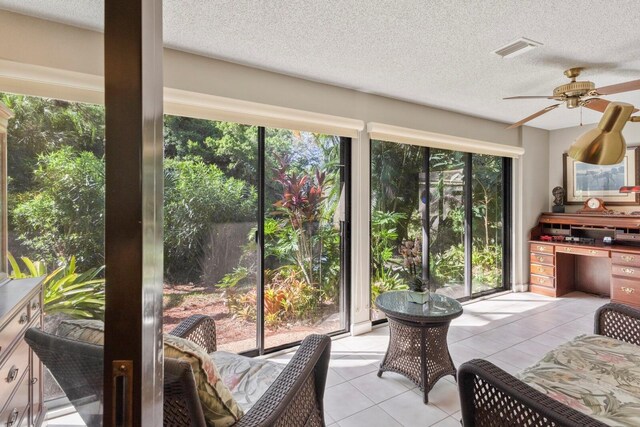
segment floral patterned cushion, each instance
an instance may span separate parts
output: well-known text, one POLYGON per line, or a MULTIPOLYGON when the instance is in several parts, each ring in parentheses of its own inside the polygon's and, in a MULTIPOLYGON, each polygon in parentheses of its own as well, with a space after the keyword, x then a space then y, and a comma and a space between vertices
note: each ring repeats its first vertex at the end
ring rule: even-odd
POLYGON ((60 323, 56 331, 56 335, 70 339, 89 343, 103 345, 104 343, 104 323, 99 320, 91 320, 82 319, 78 320, 65 320, 60 323))
MULTIPOLYGON (((236 402, 232 394, 222 380, 212 359, 203 348, 188 340, 164 333, 164 353, 165 357, 177 359, 189 363, 193 370, 197 389, 206 422, 211 427, 224 427, 232 425, 241 418, 244 413, 241 407, 236 402)), ((57 330, 57 335, 80 341, 103 345, 104 341, 104 322, 97 320, 70 320, 61 322, 57 330)))
POLYGON ((235 400, 246 413, 251 407, 257 402, 284 369, 284 365, 264 360, 250 358, 222 351, 218 351, 210 354, 218 368, 223 381, 231 392, 235 400))
POLYGON ((240 419, 244 413, 234 399, 232 394, 222 380, 213 360, 205 350, 191 341, 171 335, 164 334, 164 357, 177 359, 189 363, 193 370, 197 389, 205 420, 208 426, 219 427, 224 427, 232 425, 240 419))
POLYGON ((614 426, 640 426, 640 347, 610 338, 597 335, 583 335, 547 353, 541 361, 520 373, 518 377, 529 385, 555 399, 606 424, 614 426))

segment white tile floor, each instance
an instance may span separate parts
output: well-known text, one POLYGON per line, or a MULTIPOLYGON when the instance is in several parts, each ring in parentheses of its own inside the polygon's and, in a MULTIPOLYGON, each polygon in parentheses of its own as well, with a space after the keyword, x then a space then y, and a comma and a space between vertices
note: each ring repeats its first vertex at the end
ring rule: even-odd
MULTIPOLYGON (((405 377, 387 372, 379 379, 376 374, 379 364, 385 353, 389 341, 388 327, 382 326, 365 335, 335 340, 332 345, 332 354, 325 395, 325 412, 327 425, 333 427, 364 426, 368 427, 419 426, 460 426, 460 405, 454 378, 449 376, 439 381, 430 392, 428 405, 423 404, 421 391, 405 377)), ((509 372, 514 373, 536 362, 550 349, 580 334, 593 332, 593 316, 596 309, 609 300, 577 292, 555 299, 529 293, 512 293, 464 305, 464 314, 452 322, 449 334, 449 348, 456 366, 472 358, 485 358, 509 372)), ((83 425, 72 416, 52 420, 48 425, 63 426, 83 425)), ((271 358, 284 364, 292 357, 290 353, 271 358)))

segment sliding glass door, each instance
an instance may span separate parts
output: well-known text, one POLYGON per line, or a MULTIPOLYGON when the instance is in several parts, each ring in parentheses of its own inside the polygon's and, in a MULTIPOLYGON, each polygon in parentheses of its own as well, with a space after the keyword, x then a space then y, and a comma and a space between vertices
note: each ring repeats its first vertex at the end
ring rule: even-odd
POLYGON ((428 227, 430 280, 433 287, 450 296, 457 298, 463 297, 467 295, 465 288, 465 184, 466 180, 465 169, 465 153, 436 149, 428 149, 429 207, 428 227))
POLYGON ((164 327, 167 332, 192 314, 214 315, 218 328, 218 348, 229 351, 256 354, 296 343, 310 333, 332 333, 346 330, 347 289, 348 219, 348 159, 344 158, 350 147, 350 138, 181 117, 167 116, 165 120, 165 256, 164 327))
POLYGON ((427 284, 431 290, 457 298, 465 298, 508 287, 510 274, 506 255, 508 239, 510 192, 509 188, 510 160, 500 157, 372 140, 371 145, 371 292, 372 300, 381 292, 398 289, 406 289, 410 281, 417 277, 427 284))
POLYGON ((342 172, 345 167, 342 145, 349 143, 341 137, 280 129, 267 128, 265 134, 264 167, 264 262, 263 266, 264 284, 263 294, 264 308, 264 349, 275 348, 300 340, 310 333, 328 333, 346 330, 345 315, 345 267, 343 253, 347 204, 346 177, 342 172))
POLYGON ((505 229, 504 216, 504 183, 505 179, 503 159, 495 156, 481 155, 473 155, 471 168, 473 178, 471 186, 472 198, 472 257, 472 293, 481 293, 504 287, 504 234, 505 229))

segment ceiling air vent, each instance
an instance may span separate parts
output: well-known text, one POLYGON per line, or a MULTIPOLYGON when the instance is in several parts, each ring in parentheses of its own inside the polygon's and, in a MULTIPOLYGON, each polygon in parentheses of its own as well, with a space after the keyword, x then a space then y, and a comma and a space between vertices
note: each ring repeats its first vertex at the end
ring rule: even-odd
POLYGON ((537 47, 542 45, 542 43, 538 42, 522 37, 492 52, 504 58, 511 58, 520 55, 537 47))

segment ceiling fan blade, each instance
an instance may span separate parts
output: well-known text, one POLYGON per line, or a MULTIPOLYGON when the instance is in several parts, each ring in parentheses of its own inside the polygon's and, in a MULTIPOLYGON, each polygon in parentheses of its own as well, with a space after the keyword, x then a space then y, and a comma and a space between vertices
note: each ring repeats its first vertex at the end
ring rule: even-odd
POLYGON ((604 112, 609 104, 611 102, 603 99, 596 98, 592 98, 590 99, 585 101, 584 103, 584 107, 588 108, 595 111, 604 112))
POLYGON ((549 106, 513 124, 506 128, 506 129, 510 129, 518 127, 529 121, 534 119, 556 108, 562 104, 555 104, 550 106, 549 106))
POLYGON ((595 90, 598 94, 603 95, 607 95, 637 90, 640 90, 640 78, 639 80, 635 80, 623 83, 606 86, 599 88, 595 90))
MULTIPOLYGON (((612 102, 604 99, 595 98, 591 98, 591 99, 585 101, 583 105, 584 107, 600 112, 604 112, 609 104, 612 102)), ((634 113, 640 111, 636 108, 634 108, 634 113)))
POLYGON ((515 99, 555 99, 558 97, 550 96, 516 96, 512 97, 508 97, 502 99, 504 100, 515 99))

